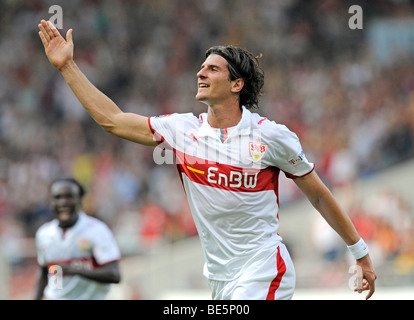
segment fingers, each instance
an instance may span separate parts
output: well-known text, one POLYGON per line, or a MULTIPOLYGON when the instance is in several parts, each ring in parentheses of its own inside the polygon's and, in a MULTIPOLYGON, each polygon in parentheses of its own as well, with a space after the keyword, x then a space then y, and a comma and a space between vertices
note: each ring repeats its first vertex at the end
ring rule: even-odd
POLYGON ((374 294, 375 290, 375 282, 376 276, 374 279, 368 280, 367 279, 367 284, 368 288, 366 289, 369 289, 369 293, 367 295, 365 299, 367 300, 374 294))
POLYGON ((361 293, 364 291, 369 290, 368 294, 367 295, 365 298, 367 300, 374 294, 375 290, 375 279, 371 281, 364 279, 363 278, 362 285, 355 288, 354 291, 356 292, 361 293))
POLYGON ((44 46, 46 48, 48 42, 45 37, 42 31, 39 31, 39 35, 44 46))
POLYGON ((371 288, 369 292, 365 298, 367 300, 374 294, 375 290, 374 288, 371 288))
POLYGON ((39 34, 41 38, 44 45, 45 45, 50 42, 50 37, 48 31, 46 29, 47 25, 45 26, 44 22, 46 21, 42 20, 40 24, 38 26, 40 30, 39 34))
POLYGON ((47 21, 47 25, 48 25, 54 37, 58 37, 61 36, 59 32, 55 26, 49 21, 47 21))
POLYGON ((52 24, 48 21, 43 20, 42 19, 41 24, 43 28, 43 29, 47 36, 46 38, 50 40, 49 41, 54 38, 54 34, 52 30, 51 31, 51 26, 52 24))
POLYGON ((72 37, 72 29, 69 29, 66 34, 66 41, 71 43, 73 42, 72 37))
MULTIPOLYGON (((61 36, 59 32, 56 28, 50 21, 46 21, 42 19, 40 24, 38 26, 43 36, 41 36, 42 41, 44 45, 50 42, 53 38, 61 36)), ((39 34, 40 36, 40 31, 39 34)))
POLYGON ((375 271, 371 271, 373 272, 369 272, 366 276, 367 287, 367 291, 369 288, 369 292, 367 295, 365 299, 367 300, 374 294, 375 290, 375 282, 377 278, 375 271))

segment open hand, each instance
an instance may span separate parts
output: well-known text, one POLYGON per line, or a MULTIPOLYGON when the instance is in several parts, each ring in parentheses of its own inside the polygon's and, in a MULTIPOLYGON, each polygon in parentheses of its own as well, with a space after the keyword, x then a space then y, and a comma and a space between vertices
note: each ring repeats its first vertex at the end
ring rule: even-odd
POLYGON ((38 26, 40 30, 39 35, 42 41, 47 56, 51 64, 60 70, 69 61, 73 60, 73 53, 74 45, 72 39, 72 29, 68 29, 66 36, 66 40, 64 39, 54 25, 49 21, 41 20, 41 22, 38 26))

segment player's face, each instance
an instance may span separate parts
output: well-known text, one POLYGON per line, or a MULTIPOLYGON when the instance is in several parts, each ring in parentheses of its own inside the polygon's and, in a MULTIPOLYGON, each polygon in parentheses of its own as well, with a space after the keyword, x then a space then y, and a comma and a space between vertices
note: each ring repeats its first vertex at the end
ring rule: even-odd
POLYGON ((51 191, 52 205, 55 212, 59 221, 59 227, 66 228, 72 226, 76 221, 78 217, 78 211, 80 207, 81 202, 79 194, 79 186, 70 182, 62 181, 54 183, 51 187, 51 191))
POLYGON ((229 99, 234 99, 233 85, 233 81, 230 81, 230 77, 228 69, 228 62, 222 57, 215 54, 210 54, 202 65, 200 70, 197 74, 198 82, 198 91, 196 95, 196 99, 207 104, 208 105, 223 104, 229 99))

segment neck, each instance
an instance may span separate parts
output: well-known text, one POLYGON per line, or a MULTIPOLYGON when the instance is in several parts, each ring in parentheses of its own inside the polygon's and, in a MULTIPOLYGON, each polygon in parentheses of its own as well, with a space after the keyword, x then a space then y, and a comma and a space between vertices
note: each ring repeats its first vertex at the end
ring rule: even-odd
POLYGON ((71 221, 59 221, 59 227, 63 229, 65 231, 70 228, 74 226, 78 220, 79 218, 79 213, 77 213, 69 220, 71 221))
POLYGON ((240 121, 242 117, 242 111, 238 104, 236 105, 216 105, 208 107, 208 122, 211 127, 216 128, 226 128, 236 126, 240 121))

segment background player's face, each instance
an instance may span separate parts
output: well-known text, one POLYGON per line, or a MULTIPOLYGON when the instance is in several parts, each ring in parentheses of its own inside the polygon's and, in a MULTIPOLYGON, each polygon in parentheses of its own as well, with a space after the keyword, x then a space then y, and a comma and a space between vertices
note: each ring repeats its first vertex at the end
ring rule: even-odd
POLYGON ((200 70, 197 74, 198 82, 198 91, 196 97, 197 101, 203 102, 209 105, 224 104, 229 99, 234 99, 234 95, 232 91, 232 86, 233 82, 228 78, 230 78, 227 61, 221 56, 214 54, 210 54, 202 65, 200 70))
POLYGON ((55 212, 59 221, 59 226, 64 228, 72 226, 76 222, 78 215, 78 210, 80 209, 81 201, 79 193, 80 191, 78 186, 70 182, 63 181, 54 183, 51 187, 51 191, 52 205, 55 212))

